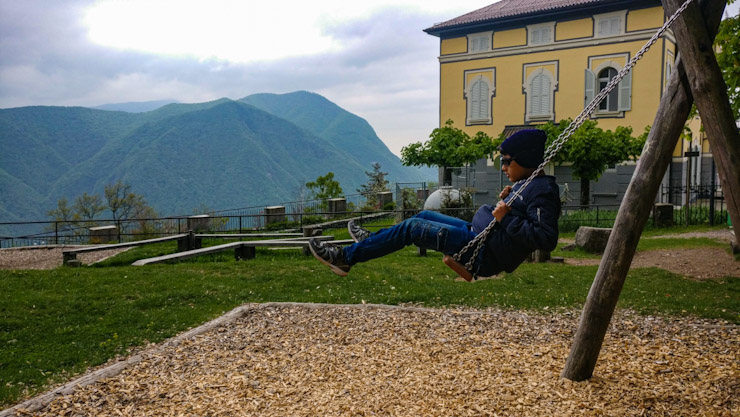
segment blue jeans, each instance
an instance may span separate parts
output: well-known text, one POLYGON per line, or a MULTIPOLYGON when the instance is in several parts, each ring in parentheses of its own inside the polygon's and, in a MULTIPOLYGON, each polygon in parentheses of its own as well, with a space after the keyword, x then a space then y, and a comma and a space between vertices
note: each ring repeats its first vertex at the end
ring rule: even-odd
MULTIPOLYGON (((359 262, 365 262, 391 253, 413 244, 421 248, 435 250, 451 256, 458 252, 477 235, 471 229, 471 223, 432 211, 422 211, 417 215, 389 228, 382 229, 372 234, 365 240, 343 248, 344 258, 348 265, 353 265, 359 262)), ((494 263, 489 256, 485 256, 485 250, 481 250, 476 265, 477 272, 484 277, 497 273, 494 263)), ((463 264, 472 256, 473 248, 461 258, 463 264)))

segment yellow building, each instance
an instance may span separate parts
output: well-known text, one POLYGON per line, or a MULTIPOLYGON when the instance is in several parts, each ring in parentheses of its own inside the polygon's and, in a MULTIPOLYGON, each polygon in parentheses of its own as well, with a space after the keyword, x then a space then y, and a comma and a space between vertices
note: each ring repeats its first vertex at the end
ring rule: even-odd
MULTIPOLYGON (((429 34, 440 38, 440 98, 439 113, 440 125, 449 119, 472 136, 480 130, 493 137, 547 122, 576 117, 590 101, 664 23, 665 15, 659 0, 502 0, 483 8, 435 25, 425 30, 429 34)), ((670 31, 660 39, 600 105, 592 117, 601 129, 612 130, 619 126, 632 126, 635 137, 653 122, 663 91, 670 76, 676 52, 675 40, 670 31)), ((630 176, 621 174, 623 185, 617 184, 615 191, 605 192, 605 201, 620 200, 630 176)), ((494 191, 497 178, 477 179, 476 189, 494 191)), ((681 159, 685 145, 680 143, 676 150, 676 158, 681 159)), ((599 187, 592 187, 598 202, 599 187)), ((600 184, 604 187, 615 189, 614 185, 600 184)), ((701 141, 697 132, 695 139, 701 141)))

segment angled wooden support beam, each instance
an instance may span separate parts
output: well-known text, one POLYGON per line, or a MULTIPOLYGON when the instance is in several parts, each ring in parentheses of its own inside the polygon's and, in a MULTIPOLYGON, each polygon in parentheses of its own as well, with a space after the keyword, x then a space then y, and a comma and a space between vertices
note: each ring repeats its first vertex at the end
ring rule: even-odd
MULTIPOLYGON (((730 104, 725 83, 714 53, 713 42, 716 33, 709 30, 703 23, 702 8, 694 1, 674 23, 673 28, 684 63, 690 87, 709 141, 713 157, 714 157, 731 220, 736 229, 740 226, 740 136, 730 104)), ((670 14, 681 6, 681 0, 664 0, 666 13, 670 14)), ((712 0, 715 2, 724 4, 726 0, 712 0)), ((736 233, 736 242, 738 242, 738 234, 736 233)))
MULTIPOLYGON (((569 356, 561 376, 576 381, 588 380, 592 375, 610 322, 643 229, 648 220, 653 203, 664 174, 671 160, 673 151, 690 111, 693 100, 680 59, 676 63, 676 68, 663 95, 648 138, 619 211, 600 265, 587 298, 569 356)), ((717 31, 725 5, 715 0, 702 0, 701 4, 708 18, 705 24, 714 35, 717 31)))

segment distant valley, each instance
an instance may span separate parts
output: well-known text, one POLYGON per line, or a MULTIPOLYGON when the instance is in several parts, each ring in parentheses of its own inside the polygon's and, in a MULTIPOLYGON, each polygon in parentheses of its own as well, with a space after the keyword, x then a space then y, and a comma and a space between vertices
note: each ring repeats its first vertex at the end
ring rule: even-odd
POLYGON ((0 222, 43 220, 61 197, 72 199, 84 192, 102 194, 104 186, 121 180, 129 184, 161 215, 191 214, 195 208, 206 206, 212 209, 224 209, 269 204, 297 199, 302 185, 332 170, 347 195, 352 193, 368 180, 365 171, 372 171, 372 163, 379 162, 391 182, 429 181, 437 178, 434 170, 402 166, 365 120, 343 109, 320 95, 306 91, 286 94, 256 94, 237 100, 223 99, 205 103, 189 104, 156 102, 107 105, 99 108, 35 106, 0 110, 0 222))

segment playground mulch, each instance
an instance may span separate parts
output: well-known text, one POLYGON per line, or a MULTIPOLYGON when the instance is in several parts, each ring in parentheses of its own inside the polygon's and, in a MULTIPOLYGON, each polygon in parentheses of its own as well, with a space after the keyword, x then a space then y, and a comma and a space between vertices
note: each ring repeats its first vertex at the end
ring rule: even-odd
POLYGON ((603 415, 618 416, 740 416, 740 326, 709 320, 648 317, 621 311, 614 317, 592 379, 577 383, 559 378, 578 323, 577 313, 562 311, 547 315, 497 310, 462 310, 360 305, 270 304, 243 305, 225 319, 138 354, 139 360, 119 373, 58 397, 44 409, 31 414, 40 416, 197 415, 220 416, 344 416, 348 415, 439 416, 445 415, 506 416, 603 415))

